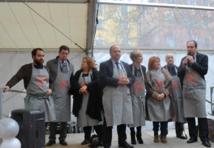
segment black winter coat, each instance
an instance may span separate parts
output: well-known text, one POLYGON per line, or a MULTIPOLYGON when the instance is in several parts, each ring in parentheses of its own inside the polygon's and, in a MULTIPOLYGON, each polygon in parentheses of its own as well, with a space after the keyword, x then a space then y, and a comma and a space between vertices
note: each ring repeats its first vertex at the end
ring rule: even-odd
MULTIPOLYGON (((98 72, 96 69, 92 69, 92 74, 91 78, 92 82, 87 85, 87 87, 89 94, 89 98, 86 113, 88 116, 92 118, 100 121, 102 120, 101 116, 102 108, 102 91, 98 83, 99 77, 98 72)), ((75 74, 74 78, 71 83, 72 87, 73 97, 73 113, 77 118, 80 110, 82 105, 83 95, 79 92, 80 86, 78 82, 82 70, 80 68, 75 74)))

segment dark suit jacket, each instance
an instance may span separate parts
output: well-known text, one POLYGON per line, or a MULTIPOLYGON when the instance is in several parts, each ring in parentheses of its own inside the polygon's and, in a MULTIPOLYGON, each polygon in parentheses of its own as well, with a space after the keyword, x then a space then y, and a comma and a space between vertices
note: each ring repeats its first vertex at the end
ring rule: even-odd
MULTIPOLYGON (((92 72, 92 77, 91 75, 92 82, 87 85, 87 89, 89 93, 89 98, 87 107, 86 114, 90 116, 91 118, 96 119, 100 121, 102 120, 101 116, 102 106, 102 92, 98 84, 98 71, 95 69, 93 69, 92 72)), ((76 72, 74 77, 75 83, 71 82, 73 83, 73 93, 74 91, 73 97, 74 101, 73 102, 73 113, 77 118, 78 116, 80 108, 81 110, 83 95, 79 92, 80 86, 78 82, 80 75, 82 71, 81 69, 76 72)))
MULTIPOLYGON (((104 62, 100 64, 100 75, 99 73, 100 79, 100 84, 103 88, 107 86, 116 87, 118 86, 118 79, 114 78, 113 77, 113 64, 111 59, 109 60, 104 62)), ((133 76, 131 72, 130 66, 126 63, 125 62, 121 62, 123 65, 127 73, 127 77, 129 78, 129 82, 128 86, 130 86, 133 82, 133 76)))
MULTIPOLYGON (((203 77, 207 74, 208 68, 208 56, 204 54, 203 54, 197 52, 196 57, 196 62, 192 64, 188 64, 188 66, 195 70, 204 80, 205 78, 203 77)), ((181 84, 183 84, 183 80, 185 75, 185 67, 183 67, 182 63, 185 58, 186 57, 182 58, 181 63, 178 69, 178 75, 181 81, 181 84)))
POLYGON ((166 66, 163 66, 163 68, 167 69, 169 73, 173 76, 177 75, 175 76, 177 76, 178 71, 178 67, 175 65, 173 65, 174 70, 175 68, 175 73, 173 75, 172 70, 171 72, 168 66, 169 65, 164 65, 166 66))
MULTIPOLYGON (((141 66, 144 76, 144 79, 146 79, 146 67, 142 65, 141 66)), ((130 69, 132 72, 132 68, 133 64, 130 65, 130 69)))

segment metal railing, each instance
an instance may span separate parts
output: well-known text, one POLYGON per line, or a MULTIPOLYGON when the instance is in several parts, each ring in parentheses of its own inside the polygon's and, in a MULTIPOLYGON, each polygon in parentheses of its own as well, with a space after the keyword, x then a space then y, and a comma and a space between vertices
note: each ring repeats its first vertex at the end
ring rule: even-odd
POLYGON ((206 98, 206 102, 210 104, 210 111, 212 112, 208 113, 213 116, 214 116, 214 93, 213 95, 214 91, 214 86, 210 87, 210 100, 207 100, 206 98))

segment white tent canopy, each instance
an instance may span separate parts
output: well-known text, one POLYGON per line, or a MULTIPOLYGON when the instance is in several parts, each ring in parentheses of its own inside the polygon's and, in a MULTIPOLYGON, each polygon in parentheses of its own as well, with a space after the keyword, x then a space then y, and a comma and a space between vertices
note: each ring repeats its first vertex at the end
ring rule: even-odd
POLYGON ((93 45, 94 30, 95 25, 96 9, 96 1, 80 0, 43 0, 32 0, 28 1, 16 0, 11 1, 0 1, 0 50, 13 50, 17 51, 39 47, 47 49, 53 49, 58 47, 63 44, 67 45, 73 49, 91 49, 93 45))
MULTIPOLYGON (((45 57, 45 62, 56 57, 59 46, 65 45, 69 46, 72 51, 69 57, 75 68, 75 70, 79 69, 79 65, 81 61, 82 56, 93 48, 94 36, 96 28, 97 5, 96 0, 25 0, 0 0, 0 72, 0 86, 4 85, 17 71, 21 66, 32 61, 30 53, 33 48, 40 47, 48 51, 45 57)), ((24 108, 24 103, 23 99, 26 94, 13 93, 3 93, 3 99, 0 95, 0 101, 2 101, 3 107, 3 116, 7 116, 11 110, 19 108, 24 108)), ((24 90, 22 81, 12 88, 18 90, 24 90)))

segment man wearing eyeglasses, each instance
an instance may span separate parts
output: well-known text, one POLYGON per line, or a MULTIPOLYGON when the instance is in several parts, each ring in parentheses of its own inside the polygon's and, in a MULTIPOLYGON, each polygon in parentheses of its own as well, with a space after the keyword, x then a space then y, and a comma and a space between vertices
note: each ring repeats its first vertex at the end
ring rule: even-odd
POLYGON ((50 125, 50 131, 49 142, 45 145, 47 146, 51 146, 55 144, 57 128, 58 122, 60 126, 59 135, 60 133, 59 139, 59 143, 62 145, 67 145, 67 142, 65 141, 67 132, 67 122, 70 121, 70 108, 71 110, 70 103, 70 80, 73 74, 73 65, 69 62, 68 57, 70 51, 68 47, 64 45, 62 45, 59 49, 58 56, 54 59, 51 60, 47 62, 47 67, 49 72, 50 78, 50 87, 53 91, 52 95, 54 99, 55 108, 56 116, 56 122, 51 122, 50 125))

